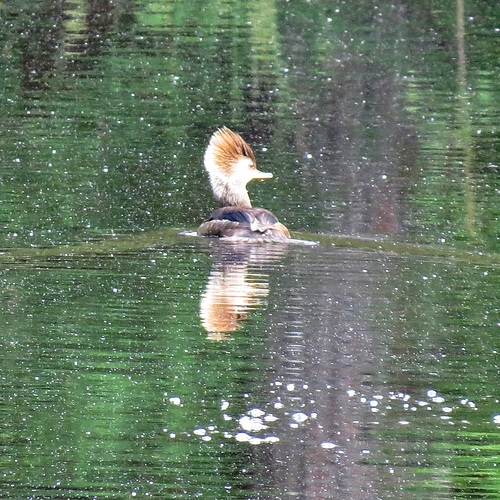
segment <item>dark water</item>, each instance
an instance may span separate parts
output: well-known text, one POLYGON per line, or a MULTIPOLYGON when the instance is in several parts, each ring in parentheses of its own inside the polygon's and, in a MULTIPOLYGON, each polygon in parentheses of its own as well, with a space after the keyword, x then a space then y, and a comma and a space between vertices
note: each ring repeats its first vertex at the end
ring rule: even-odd
POLYGON ((2 498, 236 498, 373 499, 500 498, 499 279, 499 212, 500 6, 493 2, 254 2, 3 2, 0 7, 0 171, 0 289, 2 322, 0 380, 0 493, 2 498), (253 204, 271 209, 297 237, 318 240, 318 245, 243 245, 177 234, 196 227, 215 206, 200 162, 210 134, 224 124, 240 132, 254 148, 261 170, 274 172, 274 179, 249 185, 253 204))

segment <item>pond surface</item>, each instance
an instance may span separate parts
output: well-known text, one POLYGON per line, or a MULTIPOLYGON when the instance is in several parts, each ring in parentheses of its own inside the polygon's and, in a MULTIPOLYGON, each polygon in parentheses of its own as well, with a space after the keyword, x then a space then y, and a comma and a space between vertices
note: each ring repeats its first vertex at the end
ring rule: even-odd
POLYGON ((368 2, 202 1, 122 2, 7 2, 1 3, 0 100, 0 291, 2 320, 0 382, 0 497, 9 499, 144 498, 383 499, 500 498, 500 313, 499 196, 500 112, 500 3, 476 1, 368 2), (224 124, 241 133, 254 149, 260 170, 273 172, 275 179, 249 184, 253 204, 271 209, 298 239, 319 241, 317 245, 247 244, 188 236, 215 206, 202 165, 203 152, 213 131, 224 124))

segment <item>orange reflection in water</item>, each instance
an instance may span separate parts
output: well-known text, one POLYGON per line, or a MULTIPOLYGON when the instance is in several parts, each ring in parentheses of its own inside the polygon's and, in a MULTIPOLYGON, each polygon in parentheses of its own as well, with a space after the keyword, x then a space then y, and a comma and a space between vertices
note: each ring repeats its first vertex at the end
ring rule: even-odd
POLYGON ((267 272, 269 266, 263 267, 263 265, 271 263, 282 257, 286 250, 286 246, 274 243, 254 243, 235 241, 218 240, 213 242, 213 253, 214 263, 200 302, 200 317, 203 326, 208 333, 208 338, 215 340, 228 340, 232 338, 226 333, 235 331, 242 327, 250 312, 260 306, 269 293, 269 280, 267 272))

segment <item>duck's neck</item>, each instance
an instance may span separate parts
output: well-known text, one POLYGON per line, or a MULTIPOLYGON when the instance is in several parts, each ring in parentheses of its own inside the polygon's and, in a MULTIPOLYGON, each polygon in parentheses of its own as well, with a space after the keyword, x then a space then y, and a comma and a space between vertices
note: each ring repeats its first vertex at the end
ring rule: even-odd
POLYGON ((219 179, 211 179, 213 193, 216 199, 222 207, 233 206, 244 208, 251 208, 252 206, 248 193, 244 185, 236 186, 231 186, 219 179))

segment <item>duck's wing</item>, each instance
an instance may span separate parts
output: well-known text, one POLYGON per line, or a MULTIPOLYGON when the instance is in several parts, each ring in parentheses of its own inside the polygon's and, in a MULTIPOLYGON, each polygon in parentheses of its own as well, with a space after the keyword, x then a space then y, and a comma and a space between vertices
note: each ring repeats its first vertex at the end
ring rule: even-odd
POLYGON ((285 239, 290 237, 288 230, 269 210, 256 208, 223 207, 213 212, 208 221, 202 224, 198 230, 198 234, 206 236, 233 237, 260 238, 264 236, 273 239, 285 239))

